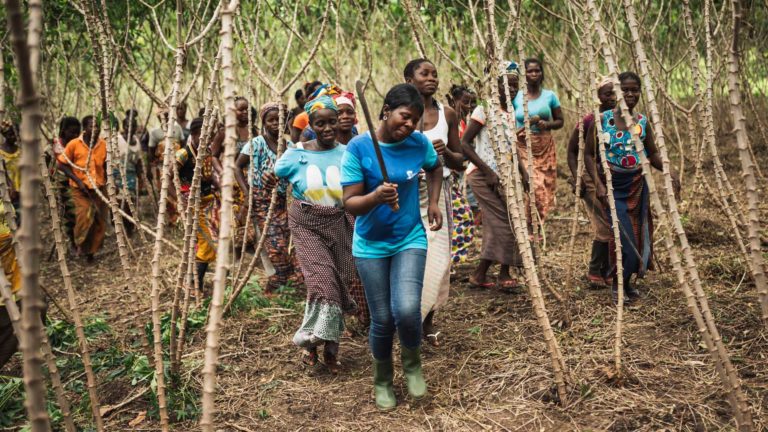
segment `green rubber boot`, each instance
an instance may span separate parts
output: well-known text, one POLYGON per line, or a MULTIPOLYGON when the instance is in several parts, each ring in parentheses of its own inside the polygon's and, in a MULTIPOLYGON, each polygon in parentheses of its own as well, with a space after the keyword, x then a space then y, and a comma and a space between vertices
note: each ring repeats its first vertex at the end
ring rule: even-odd
POLYGON ((421 399, 427 395, 427 386, 423 376, 420 354, 420 348, 410 349, 401 345, 401 358, 408 391, 411 397, 417 400, 421 399))
POLYGON ((391 359, 381 360, 373 359, 374 387, 375 400, 377 408, 382 411, 389 411, 395 409, 396 405, 396 399, 393 386, 393 363, 391 359))

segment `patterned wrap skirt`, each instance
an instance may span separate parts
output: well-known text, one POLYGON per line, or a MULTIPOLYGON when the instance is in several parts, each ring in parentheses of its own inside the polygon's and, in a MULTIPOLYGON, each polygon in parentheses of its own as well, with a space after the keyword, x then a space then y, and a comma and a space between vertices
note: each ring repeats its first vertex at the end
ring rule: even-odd
POLYGON ((451 177, 451 201, 452 219, 451 242, 451 255, 453 264, 465 262, 468 257, 468 252, 474 238, 474 215, 469 202, 462 192, 461 185, 463 176, 460 176, 454 173, 451 177))
MULTIPOLYGON (((529 178, 533 178, 534 186, 534 192, 536 208, 541 221, 545 220, 549 212, 554 206, 555 200, 557 169, 555 142, 553 136, 549 133, 542 133, 531 136, 531 148, 533 159, 533 174, 529 173, 529 178)), ((519 159, 528 172, 528 159, 527 140, 518 140, 518 151, 519 159)), ((525 193, 526 198, 527 218, 531 221, 529 198, 529 194, 525 193)))
POLYGON ((354 218, 342 209, 294 200, 288 211, 289 224, 293 237, 299 262, 307 290, 307 298, 303 322, 293 338, 293 342, 298 346, 305 348, 311 348, 325 341, 338 342, 345 328, 344 314, 355 312, 357 305, 350 294, 351 288, 356 285, 361 287, 352 256, 352 238, 354 227, 354 218))
MULTIPOLYGON (((611 171, 613 183, 613 191, 620 228, 620 237, 622 252, 623 275, 626 280, 633 274, 643 277, 648 269, 652 269, 653 243, 653 233, 654 229, 650 207, 648 188, 640 168, 632 169, 626 169, 611 165, 611 171)), ((616 276, 616 262, 615 241, 612 235, 609 240, 610 260, 612 268, 611 274, 616 276)), ((610 211, 606 209, 607 219, 611 225, 610 211)))

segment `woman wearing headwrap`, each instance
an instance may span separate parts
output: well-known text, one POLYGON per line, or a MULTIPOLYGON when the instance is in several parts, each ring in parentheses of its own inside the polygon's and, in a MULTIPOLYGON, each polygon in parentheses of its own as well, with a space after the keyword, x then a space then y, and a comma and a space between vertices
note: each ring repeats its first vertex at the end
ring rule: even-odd
MULTIPOLYGON (((613 235, 612 231, 601 205, 597 199, 595 185, 590 176, 584 172, 581 173, 581 187, 579 191, 575 190, 578 165, 579 141, 579 129, 577 124, 569 140, 567 158, 572 177, 571 184, 576 194, 583 200, 592 225, 593 237, 590 262, 587 277, 589 283, 595 287, 610 287, 613 281, 610 264, 609 253, 609 242, 613 235)), ((597 95, 600 102, 599 110, 601 113, 614 108, 617 100, 613 91, 613 83, 610 78, 604 78, 599 82, 597 95)), ((591 112, 583 117, 583 136, 586 141, 587 134, 594 121, 594 114, 591 112)))
POLYGON ((288 211, 289 223, 298 258, 307 288, 307 301, 302 325, 293 338, 294 343, 304 349, 303 361, 312 367, 317 361, 317 346, 324 344, 324 362, 332 373, 337 374, 340 368, 338 357, 339 340, 344 330, 344 314, 354 311, 356 306, 350 294, 351 285, 360 285, 352 256, 353 217, 344 210, 340 177, 341 160, 346 148, 336 141, 338 125, 338 107, 331 96, 324 95, 306 103, 305 110, 309 116, 310 125, 317 134, 317 139, 306 142, 296 148, 288 149, 275 164, 275 176, 292 184, 293 201, 288 211))
MULTIPOLYGON (((339 143, 346 144, 354 137, 358 135, 358 131, 356 127, 357 118, 356 117, 354 93, 341 91, 339 93, 332 96, 338 108, 338 126, 337 139, 339 143)), ((301 136, 301 141, 308 141, 318 138, 310 124, 304 130, 301 136)))
MULTIPOLYGON (((599 158, 604 158, 611 173, 613 193, 620 232, 621 252, 620 257, 616 256, 615 236, 609 238, 609 256, 611 261, 612 297, 614 304, 618 303, 618 280, 622 277, 625 305, 640 299, 641 294, 631 283, 632 274, 641 279, 652 268, 654 227, 648 188, 641 165, 641 157, 633 141, 634 135, 643 143, 645 156, 653 167, 662 172, 663 164, 647 117, 634 111, 640 99, 642 80, 633 72, 627 71, 619 74, 618 78, 628 113, 624 113, 621 106, 603 112, 599 120, 602 133, 598 136, 597 118, 590 127, 585 148, 585 168, 595 185, 596 197, 603 207, 603 211, 609 216, 607 180, 599 158), (623 274, 617 275, 616 261, 621 258, 623 274), (625 114, 633 120, 631 124, 626 123, 625 114)), ((675 171, 670 171, 676 195, 679 192, 679 179, 675 171)))
POLYGON ((266 230, 267 239, 264 246, 276 273, 270 276, 264 292, 270 294, 290 281, 297 284, 303 282, 295 261, 295 256, 289 252, 290 235, 286 207, 286 196, 287 182, 283 180, 278 182, 272 173, 277 156, 280 133, 279 128, 279 112, 287 113, 287 107, 274 103, 267 103, 261 107, 259 114, 262 124, 262 133, 244 145, 237 158, 235 174, 240 188, 253 194, 253 222, 257 223, 259 230, 266 230), (273 187, 278 187, 278 195, 271 222, 268 227, 264 227, 271 200, 273 187), (243 171, 251 165, 250 186, 243 171))

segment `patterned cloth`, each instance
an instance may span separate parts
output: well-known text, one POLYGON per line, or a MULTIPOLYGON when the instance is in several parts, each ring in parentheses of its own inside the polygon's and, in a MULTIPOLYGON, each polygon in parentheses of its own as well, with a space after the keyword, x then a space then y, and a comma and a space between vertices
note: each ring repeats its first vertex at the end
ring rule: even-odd
POLYGON ((317 205, 294 199, 288 213, 290 228, 295 242, 297 254, 307 289, 307 299, 303 323, 292 339, 296 345, 306 348, 312 347, 323 341, 338 342, 345 327, 343 314, 354 312, 357 306, 350 295, 351 284, 360 284, 351 251, 354 218, 342 209, 334 207, 317 205))
MULTIPOLYGON (((289 251, 290 235, 286 205, 286 196, 278 194, 277 200, 270 225, 267 227, 264 247, 275 270, 275 274, 269 277, 265 292, 271 292, 290 282, 297 284, 303 284, 303 279, 295 254, 289 251)), ((253 222, 258 224, 259 230, 264 231, 264 224, 269 208, 271 200, 271 190, 253 188, 253 222)))
MULTIPOLYGON (((632 141, 631 133, 626 130, 619 130, 617 127, 613 109, 603 113, 602 117, 603 137, 603 142, 607 142, 608 145, 604 152, 607 161, 612 165, 626 169, 632 169, 636 167, 640 164, 640 157, 632 141)), ((645 139, 647 127, 647 118, 641 114, 637 114, 635 120, 637 121, 633 127, 641 140, 645 139)))
MULTIPOLYGON (((11 233, 5 233, 0 235, 0 262, 2 265, 6 279, 10 282, 11 293, 15 294, 21 290, 21 274, 16 257, 13 245, 13 238, 11 233)), ((2 297, 0 299, 0 308, 3 304, 2 297)), ((5 216, 0 216, 3 220, 5 216)))
POLYGON ((217 244, 216 236, 212 232, 210 221, 218 219, 219 210, 218 201, 213 193, 200 198, 200 208, 198 216, 198 224, 196 234, 197 241, 196 250, 196 262, 212 263, 216 260, 217 244))
POLYGON ((338 111, 338 107, 335 101, 331 96, 326 94, 319 96, 306 103, 304 108, 306 112, 310 115, 315 112, 322 109, 329 109, 334 111, 338 111))
POLYGON ((97 196, 95 191, 91 191, 91 196, 79 188, 73 188, 72 193, 75 206, 75 211, 76 219, 74 229, 74 236, 75 244, 84 254, 95 254, 101 247, 105 237, 107 220, 109 208, 104 201, 97 196))
MULTIPOLYGON (((450 287, 451 245, 452 220, 449 216, 451 212, 450 197, 450 185, 444 181, 441 185, 440 194, 438 205, 442 215, 443 224, 440 230, 436 231, 426 230, 428 245, 422 290, 421 311, 422 321, 432 311, 436 311, 448 301, 450 287)), ((421 221, 425 228, 429 226, 428 207, 428 189, 426 180, 419 180, 420 211, 421 221)))
MULTIPOLYGON (((553 208, 555 201, 556 180, 557 174, 556 149, 553 135, 546 133, 534 134, 531 139, 522 139, 518 140, 518 153, 519 159, 528 171, 528 157, 527 142, 531 140, 532 144, 533 168, 535 173, 529 173, 529 178, 533 178, 536 207, 540 220, 544 221, 549 212, 553 208)), ((526 199, 526 215, 529 222, 532 220, 530 214, 529 195, 525 193, 526 199)))
MULTIPOLYGON (((275 152, 270 148, 263 136, 257 136, 243 146, 240 153, 249 156, 251 160, 252 171, 251 184, 255 189, 262 189, 264 186, 261 175, 265 172, 273 172, 277 156, 275 152)), ((286 192, 288 183, 285 179, 278 182, 278 190, 280 195, 284 196, 286 192)))
POLYGON ((455 172, 451 178, 451 194, 452 216, 451 253, 453 263, 458 263, 465 262, 468 257, 468 250, 474 238, 474 218, 472 210, 468 201, 463 195, 461 191, 460 177, 455 172))
POLYGON ((21 153, 21 151, 18 147, 15 152, 7 152, 1 149, 0 150, 0 157, 5 165, 5 172, 11 186, 15 192, 20 191, 21 183, 21 173, 19 169, 19 164, 21 153))
MULTIPOLYGON (((653 241, 653 224, 649 201, 649 195, 646 183, 641 168, 627 170, 616 167, 611 167, 613 190, 621 234, 620 238, 622 249, 623 276, 626 280, 633 274, 643 277, 648 269, 652 269, 653 241)), ((615 240, 613 235, 609 237, 609 254, 612 268, 610 274, 616 276, 616 265, 615 240)), ((607 218, 610 222, 610 213, 606 208, 607 218)))

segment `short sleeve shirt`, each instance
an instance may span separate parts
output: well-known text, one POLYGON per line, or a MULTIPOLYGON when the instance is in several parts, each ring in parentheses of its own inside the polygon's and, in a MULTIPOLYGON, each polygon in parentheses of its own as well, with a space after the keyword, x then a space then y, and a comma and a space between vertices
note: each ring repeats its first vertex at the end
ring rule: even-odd
MULTIPOLYGON (((395 212, 387 205, 378 205, 367 214, 357 217, 353 239, 353 256, 361 258, 382 258, 391 256, 408 249, 426 249, 427 245, 426 232, 421 220, 419 205, 419 172, 423 169, 432 170, 438 163, 437 155, 430 141, 422 133, 414 132, 402 141, 395 143, 379 143, 388 173, 390 182, 398 184, 399 211, 395 212)), ((363 183, 365 194, 372 192, 383 182, 383 178, 369 132, 351 139, 342 160, 341 185, 346 186, 363 183)))
MULTIPOLYGON (((528 110, 529 118, 537 115, 544 120, 551 120, 553 116, 551 112, 561 106, 557 96, 553 91, 546 89, 542 89, 538 98, 528 101, 528 110)), ((513 102, 515 110, 516 128, 524 128, 523 92, 519 90, 513 102)), ((532 133, 536 134, 542 132, 535 126, 531 126, 532 133)))
MULTIPOLYGON (((640 163, 640 158, 632 140, 630 131, 626 130, 619 130, 616 124, 613 110, 609 110, 603 113, 602 118, 603 139, 601 141, 608 144, 604 153, 607 161, 611 164, 615 166, 627 169, 635 169, 640 163)), ((636 123, 632 126, 640 137, 641 141, 645 139, 647 131, 647 118, 641 114, 637 114, 635 119, 636 123)))
MULTIPOLYGON (((82 169, 72 168, 74 175, 79 178, 88 189, 92 189, 104 186, 106 183, 105 168, 106 156, 106 143, 103 139, 99 139, 97 143, 91 148, 86 144, 81 136, 70 141, 66 146, 63 153, 58 157, 58 161, 65 165, 68 164, 67 158, 77 167, 82 169), (95 182, 95 185, 91 183, 86 172, 82 170, 86 168, 86 163, 88 172, 95 182), (89 152, 91 153, 89 162, 89 152)), ((74 187, 78 187, 77 183, 70 179, 70 185, 74 187)))
MULTIPOLYGON (((262 135, 253 138, 243 146, 240 153, 251 157, 252 172, 251 185, 257 188, 263 188, 262 175, 266 172, 273 172, 277 156, 269 146, 262 135)), ((288 183, 286 179, 281 179, 278 184, 278 191, 281 195, 285 195, 288 183)))
POLYGON ((280 158, 275 165, 275 173, 277 177, 287 180, 292 186, 292 194, 294 198, 324 206, 343 207, 341 177, 342 158, 346 149, 346 145, 337 145, 334 149, 322 151, 312 151, 300 148, 288 149, 280 158))
MULTIPOLYGON (((474 149, 477 154, 484 163, 495 172, 497 172, 497 166, 495 156, 490 139, 490 135, 484 105, 478 105, 470 115, 470 119, 479 123, 483 126, 474 139, 474 149)), ((503 117, 502 126, 507 130, 511 120, 509 115, 505 113, 503 117)), ((510 143, 506 143, 507 151, 511 149, 510 143)))

